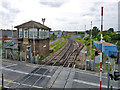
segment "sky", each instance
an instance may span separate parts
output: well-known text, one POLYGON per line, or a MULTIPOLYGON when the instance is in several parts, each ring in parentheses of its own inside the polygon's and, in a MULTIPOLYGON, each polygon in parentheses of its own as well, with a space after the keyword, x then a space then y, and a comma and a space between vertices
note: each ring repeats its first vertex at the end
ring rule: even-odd
POLYGON ((81 31, 85 30, 85 26, 86 24, 86 29, 90 29, 91 27, 91 20, 93 23, 92 27, 95 26, 97 26, 100 30, 101 20, 101 6, 105 7, 104 8, 103 25, 104 30, 108 30, 110 28, 115 28, 113 29, 117 31, 118 29, 118 1, 120 0, 0 0, 0 29, 12 29, 12 27, 16 26, 28 21, 33 20, 42 23, 42 18, 46 18, 45 23, 45 25, 51 28, 53 29, 51 30, 77 31, 81 31))

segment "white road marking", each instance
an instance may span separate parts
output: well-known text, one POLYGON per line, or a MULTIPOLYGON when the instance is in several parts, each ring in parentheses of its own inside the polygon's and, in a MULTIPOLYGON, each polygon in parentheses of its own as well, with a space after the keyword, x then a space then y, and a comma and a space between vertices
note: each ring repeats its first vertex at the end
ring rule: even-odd
MULTIPOLYGON (((3 80, 9 83, 19 84, 21 83, 15 82, 10 82, 12 81, 3 80)), ((26 86, 30 86, 32 85, 24 84, 20 84, 26 86)), ((34 86, 33 87, 38 88, 42 88, 44 87, 34 86)), ((7 86, 3 86, 8 88, 10 87, 7 86)))
POLYGON ((11 65, 5 66, 5 68, 15 66, 18 64, 13 64, 11 65))
MULTIPOLYGON (((17 73, 25 74, 27 75, 30 74, 30 73, 19 71, 18 70, 12 70, 12 69, 4 68, 4 67, 2 69, 7 70, 7 71, 16 72, 17 73)), ((51 78, 51 76, 50 75, 34 74, 35 76, 41 76, 41 75, 44 76, 48 77, 48 78, 51 78)), ((32 73, 31 73, 32 74, 32 73)))
MULTIPOLYGON (((84 81, 75 79, 72 81, 85 84, 94 86, 99 87, 100 87, 100 84, 89 82, 84 81)), ((102 85, 103 88, 107 88, 107 85, 102 85)), ((117 87, 112 87, 115 88, 119 88, 117 87)))
MULTIPOLYGON (((92 73, 81 71, 80 70, 75 72, 82 73, 94 76, 99 77, 101 76, 97 75, 95 74, 97 73, 90 74, 92 73)), ((102 76, 104 78, 108 78, 106 76, 102 76)))

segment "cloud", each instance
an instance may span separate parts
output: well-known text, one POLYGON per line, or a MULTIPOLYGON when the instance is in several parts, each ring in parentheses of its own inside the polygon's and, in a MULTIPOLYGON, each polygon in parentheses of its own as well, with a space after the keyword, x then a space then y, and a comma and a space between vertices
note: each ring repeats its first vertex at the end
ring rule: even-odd
POLYGON ((60 7, 68 1, 69 0, 41 0, 40 3, 40 4, 49 6, 50 7, 60 7))
POLYGON ((46 18, 45 26, 46 25, 50 27, 54 30, 59 29, 66 30, 75 29, 75 30, 79 29, 83 29, 86 27, 84 27, 86 24, 88 30, 89 28, 90 30, 90 22, 93 21, 94 26, 98 26, 96 27, 100 28, 100 23, 101 18, 100 14, 101 10, 101 6, 105 7, 104 8, 104 29, 108 29, 110 27, 114 27, 116 30, 117 22, 117 5, 118 5, 116 1, 110 0, 107 3, 107 0, 92 0, 94 1, 86 0, 11 0, 13 1, 7 0, 1 0, 0 5, 0 21, 2 24, 0 23, 0 26, 6 27, 6 26, 11 28, 11 25, 15 25, 20 24, 26 22, 30 20, 34 20, 40 22, 41 22, 41 18, 46 18), (112 2, 109 2, 110 1, 112 2))
POLYGON ((76 25, 80 23, 77 21, 73 21, 68 23, 73 25, 77 24, 76 25))
POLYGON ((1 25, 4 29, 5 28, 12 25, 14 22, 15 16, 21 11, 19 9, 15 8, 12 7, 10 2, 8 2, 4 0, 5 1, 1 1, 0 5, 1 3, 1 8, 2 8, 0 12, 0 16, 1 16, 0 22, 2 22, 1 25))
POLYGON ((19 13, 20 12, 19 9, 15 8, 13 8, 11 7, 9 2, 7 2, 3 1, 1 4, 3 8, 4 8, 10 12, 15 13, 19 13))
POLYGON ((69 20, 66 18, 56 18, 57 21, 64 22, 69 20))

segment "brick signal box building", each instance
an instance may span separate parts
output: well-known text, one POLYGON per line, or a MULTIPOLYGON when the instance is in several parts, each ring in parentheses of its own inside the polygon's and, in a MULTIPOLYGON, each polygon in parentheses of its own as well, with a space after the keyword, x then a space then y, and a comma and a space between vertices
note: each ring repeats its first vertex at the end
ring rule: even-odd
POLYGON ((20 43, 18 45, 19 51, 22 52, 22 56, 26 56, 24 57, 28 60, 30 60, 30 59, 33 55, 35 49, 35 56, 42 54, 42 55, 47 56, 49 55, 49 31, 52 29, 38 22, 34 21, 29 21, 27 22, 17 26, 14 27, 17 28, 18 32, 18 40, 20 43))

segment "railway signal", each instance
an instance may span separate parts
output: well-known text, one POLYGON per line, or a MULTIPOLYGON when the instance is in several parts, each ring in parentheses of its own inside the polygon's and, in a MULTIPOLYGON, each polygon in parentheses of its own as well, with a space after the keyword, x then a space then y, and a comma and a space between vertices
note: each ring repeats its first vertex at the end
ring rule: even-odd
POLYGON ((120 76, 119 78, 120 75, 118 71, 114 71, 114 79, 115 81, 120 80, 120 76))
POLYGON ((114 71, 114 75, 110 73, 109 75, 112 81, 114 79, 116 81, 120 80, 120 75, 118 71, 114 71))
POLYGON ((100 55, 98 51, 98 49, 97 51, 96 49, 94 53, 95 57, 99 55, 100 55))

